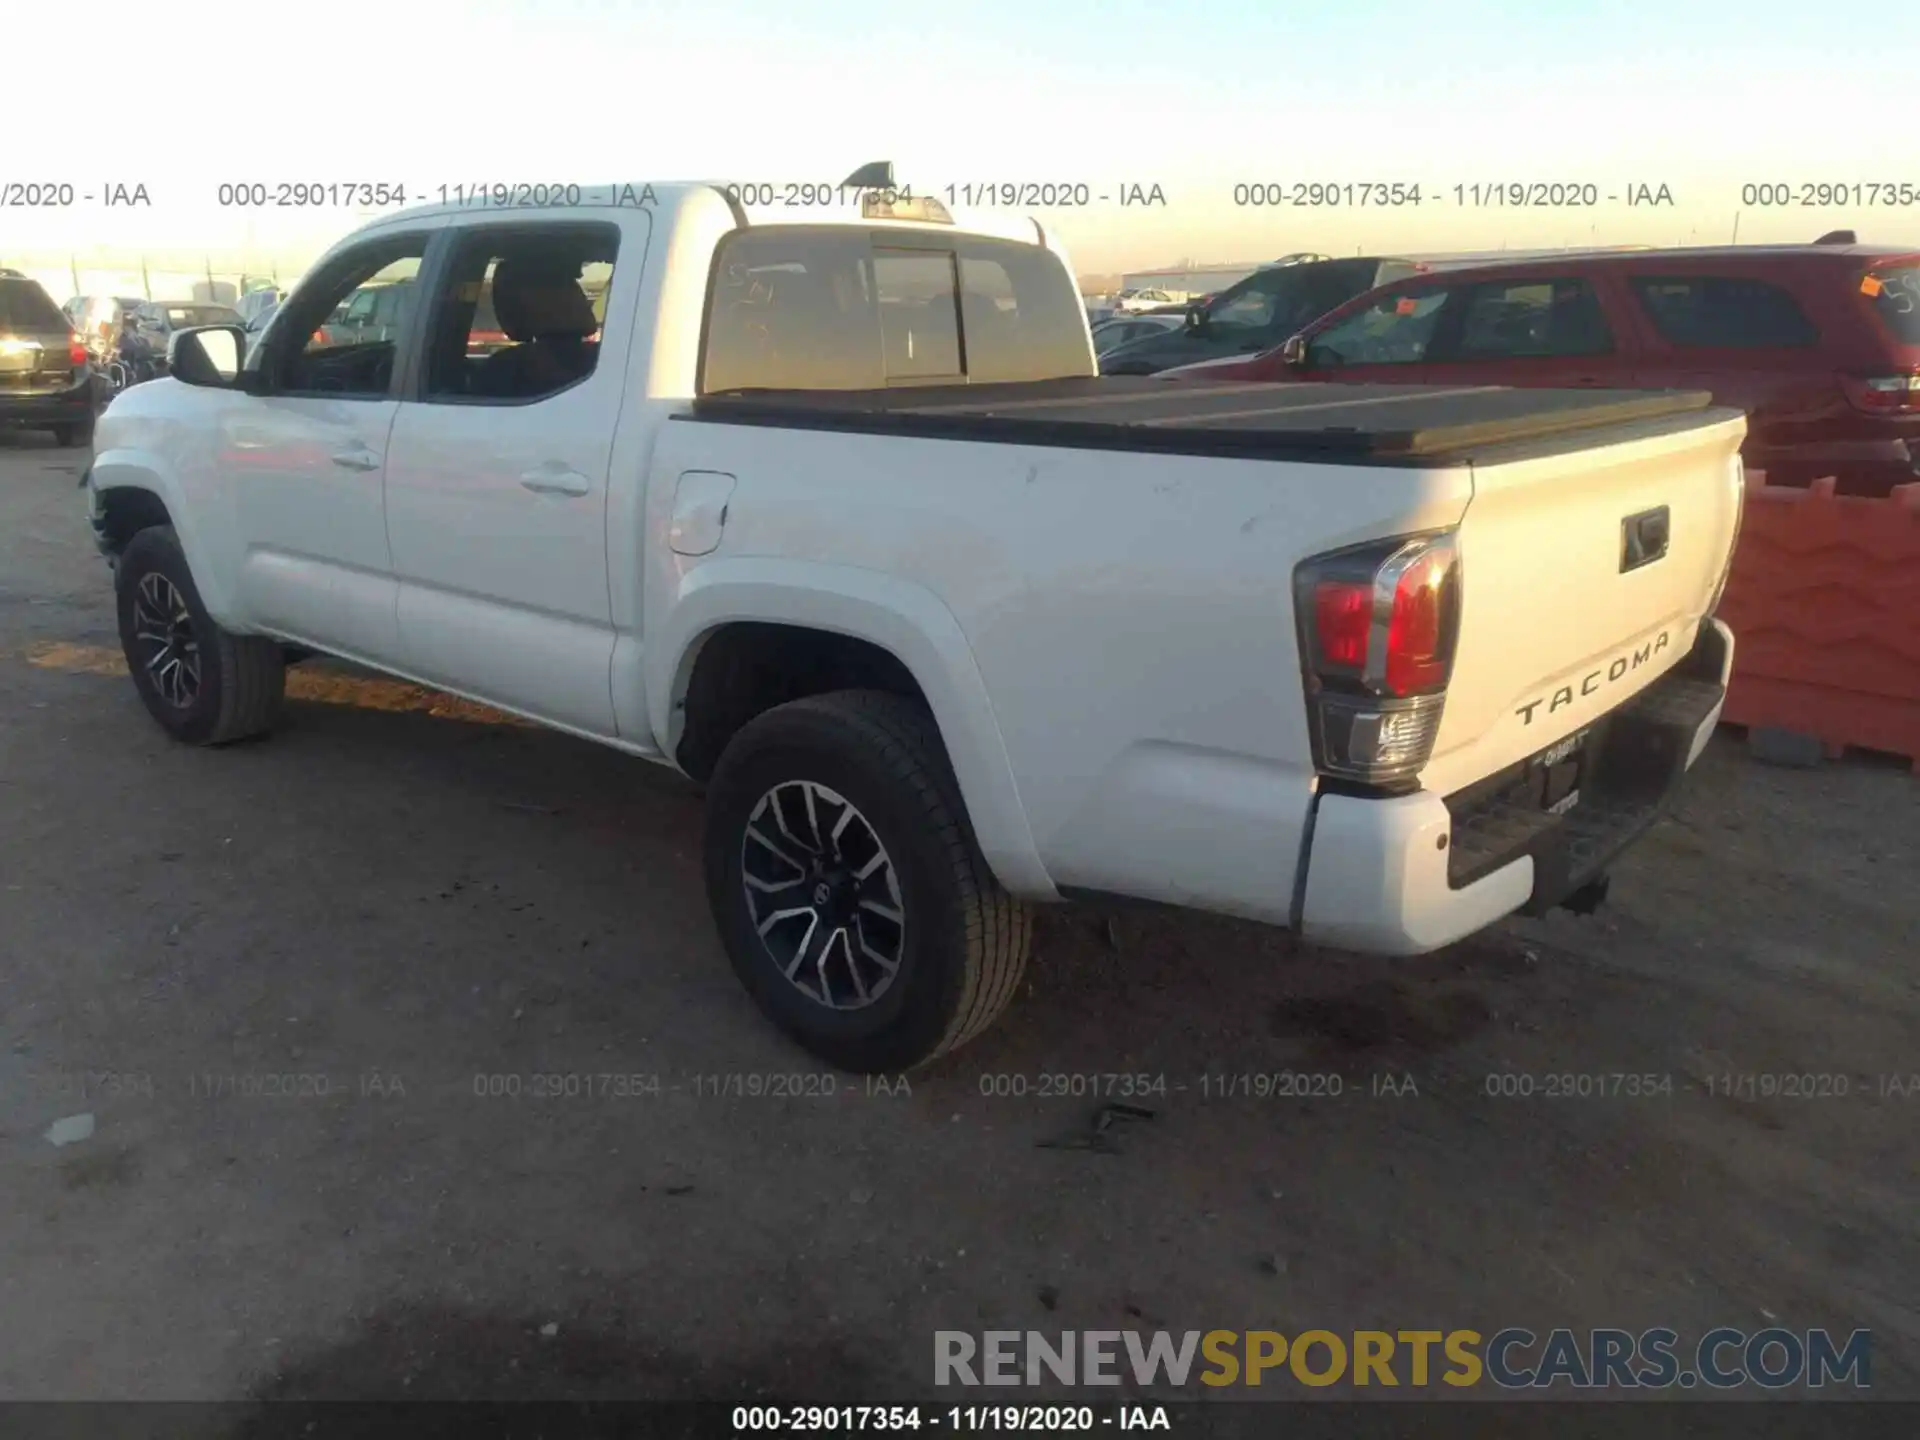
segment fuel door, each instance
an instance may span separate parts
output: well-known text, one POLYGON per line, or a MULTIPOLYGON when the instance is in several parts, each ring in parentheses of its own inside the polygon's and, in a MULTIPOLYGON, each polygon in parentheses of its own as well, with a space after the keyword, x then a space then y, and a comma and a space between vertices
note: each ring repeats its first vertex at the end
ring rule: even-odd
POLYGON ((689 470, 681 474, 677 483, 670 534, 670 544, 674 553, 684 556, 700 556, 712 553, 720 544, 728 514, 730 500, 736 481, 733 475, 720 472, 689 470))

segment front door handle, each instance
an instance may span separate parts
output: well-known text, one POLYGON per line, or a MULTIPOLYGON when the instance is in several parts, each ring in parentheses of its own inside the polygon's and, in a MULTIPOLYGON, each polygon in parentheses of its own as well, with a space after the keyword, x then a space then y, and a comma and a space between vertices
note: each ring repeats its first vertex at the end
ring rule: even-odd
POLYGON ((519 479, 523 487, 534 493, 575 497, 584 496, 591 491, 591 483, 586 476, 570 469, 542 466, 524 473, 519 479))
POLYGON ((381 462, 380 457, 363 445, 334 452, 332 459, 333 463, 344 468, 365 472, 379 469, 381 462))

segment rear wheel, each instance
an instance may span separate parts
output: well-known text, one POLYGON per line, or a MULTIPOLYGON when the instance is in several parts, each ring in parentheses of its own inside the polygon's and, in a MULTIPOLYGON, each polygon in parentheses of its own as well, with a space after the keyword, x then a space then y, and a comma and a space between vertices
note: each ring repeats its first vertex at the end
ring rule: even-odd
POLYGON ((138 692, 153 718, 177 740, 197 745, 220 745, 267 731, 277 717, 284 694, 285 670, 279 645, 263 638, 232 635, 219 627, 205 611, 173 526, 162 526, 140 531, 127 546, 116 568, 118 616, 124 654, 138 692))
POLYGON ((867 1073, 902 1070, 931 1061, 985 1031, 1011 999, 1024 969, 1031 938, 1031 912, 999 886, 978 850, 936 728, 924 708, 897 695, 847 690, 779 706, 744 726, 723 754, 709 788, 705 861, 710 903, 735 972, 764 1012, 812 1053, 840 1068, 867 1073))

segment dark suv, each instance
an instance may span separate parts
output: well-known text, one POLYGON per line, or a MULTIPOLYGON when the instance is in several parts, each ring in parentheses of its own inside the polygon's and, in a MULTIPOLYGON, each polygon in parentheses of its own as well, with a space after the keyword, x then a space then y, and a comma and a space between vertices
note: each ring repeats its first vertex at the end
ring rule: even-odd
POLYGON ((65 314, 36 281, 16 274, 0 276, 0 425, 51 429, 62 446, 91 443, 94 414, 92 374, 86 349, 72 329, 65 314))
POLYGON ((1145 375, 1196 362, 1257 353, 1278 344, 1316 318, 1379 285, 1419 273, 1424 267, 1406 260, 1361 257, 1348 259, 1325 259, 1265 266, 1188 312, 1187 326, 1130 342, 1107 353, 1099 362, 1102 375, 1145 375))

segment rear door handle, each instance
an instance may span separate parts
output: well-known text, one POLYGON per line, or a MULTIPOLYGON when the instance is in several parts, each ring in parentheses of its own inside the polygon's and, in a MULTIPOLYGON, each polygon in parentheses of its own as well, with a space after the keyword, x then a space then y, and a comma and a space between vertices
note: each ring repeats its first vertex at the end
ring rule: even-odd
POLYGON ((332 456, 333 463, 344 468, 365 472, 377 469, 381 466, 380 457, 363 444, 335 452, 332 456))
POLYGON ((533 493, 577 497, 587 495, 592 487, 588 477, 570 469, 542 466, 524 473, 519 480, 522 486, 533 493))

